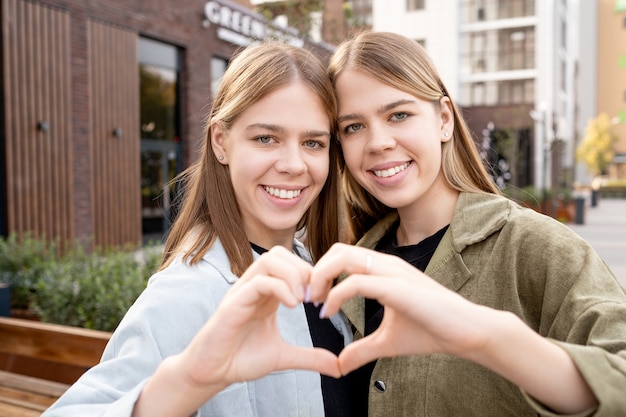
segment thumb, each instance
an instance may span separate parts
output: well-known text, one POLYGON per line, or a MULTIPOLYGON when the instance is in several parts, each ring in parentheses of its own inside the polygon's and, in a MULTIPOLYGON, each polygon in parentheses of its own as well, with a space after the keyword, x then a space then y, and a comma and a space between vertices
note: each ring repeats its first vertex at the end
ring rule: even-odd
POLYGON ((346 346, 339 355, 338 360, 338 364, 341 371, 342 375, 346 375, 352 371, 370 362, 389 355, 386 354, 384 344, 378 341, 375 333, 371 335, 353 342, 346 346))
POLYGON ((317 371, 322 374, 338 378, 342 376, 336 356, 328 350, 321 348, 310 348, 290 346, 287 352, 281 355, 279 360, 278 367, 279 370, 295 369, 301 369, 317 371))

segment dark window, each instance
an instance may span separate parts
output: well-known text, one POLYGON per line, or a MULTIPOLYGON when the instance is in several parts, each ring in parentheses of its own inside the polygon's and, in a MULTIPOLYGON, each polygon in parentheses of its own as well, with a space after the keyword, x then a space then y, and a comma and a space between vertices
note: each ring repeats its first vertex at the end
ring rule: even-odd
POLYGON ((160 240, 167 231, 174 216, 171 205, 175 192, 170 182, 182 169, 182 143, 180 139, 180 74, 181 64, 180 51, 175 46, 145 38, 139 38, 138 48, 139 56, 140 98, 141 164, 142 231, 145 241, 160 240))

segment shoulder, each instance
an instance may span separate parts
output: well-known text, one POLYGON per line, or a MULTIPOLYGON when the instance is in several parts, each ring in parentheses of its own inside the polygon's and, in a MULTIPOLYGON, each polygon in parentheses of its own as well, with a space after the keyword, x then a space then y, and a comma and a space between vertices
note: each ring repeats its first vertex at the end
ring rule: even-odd
POLYGON ((567 226, 550 217, 537 212, 529 208, 523 207, 508 198, 499 195, 470 193, 461 193, 450 227, 456 248, 460 250, 465 247, 484 240, 495 235, 504 241, 508 239, 519 241, 530 239, 534 245, 548 244, 553 245, 576 242, 586 247, 590 246, 567 226))
MULTIPOLYGON (((171 346, 171 350, 175 351, 188 342, 199 329, 214 313, 226 292, 230 289, 236 278, 230 270, 229 266, 220 253, 215 253, 212 248, 198 264, 190 265, 179 258, 163 270, 156 273, 150 278, 147 286, 129 310, 114 333, 114 337, 118 344, 142 335, 147 335, 159 345, 171 346)), ((165 346, 163 351, 170 351, 165 346)))

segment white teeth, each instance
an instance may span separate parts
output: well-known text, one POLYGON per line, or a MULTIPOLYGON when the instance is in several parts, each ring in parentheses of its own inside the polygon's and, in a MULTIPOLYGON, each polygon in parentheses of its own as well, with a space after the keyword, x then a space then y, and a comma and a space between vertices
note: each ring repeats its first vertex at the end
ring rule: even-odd
POLYGON ((404 164, 384 170, 377 170, 373 171, 376 176, 379 177, 383 177, 383 178, 392 176, 404 170, 409 166, 409 162, 405 162, 404 164))
POLYGON ((292 199, 299 196, 301 192, 301 190, 289 190, 281 189, 265 186, 264 187, 265 191, 269 193, 270 195, 283 199, 292 199))

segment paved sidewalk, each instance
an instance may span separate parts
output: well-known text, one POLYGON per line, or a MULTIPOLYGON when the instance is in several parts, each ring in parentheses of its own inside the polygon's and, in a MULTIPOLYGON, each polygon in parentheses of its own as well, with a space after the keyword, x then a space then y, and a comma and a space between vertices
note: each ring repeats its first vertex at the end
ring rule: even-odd
POLYGON ((626 288, 626 199, 599 199, 598 203, 596 207, 591 207, 587 204, 585 208, 584 220, 584 224, 578 225, 572 223, 568 225, 578 234, 589 242, 609 266, 624 288, 626 288))

